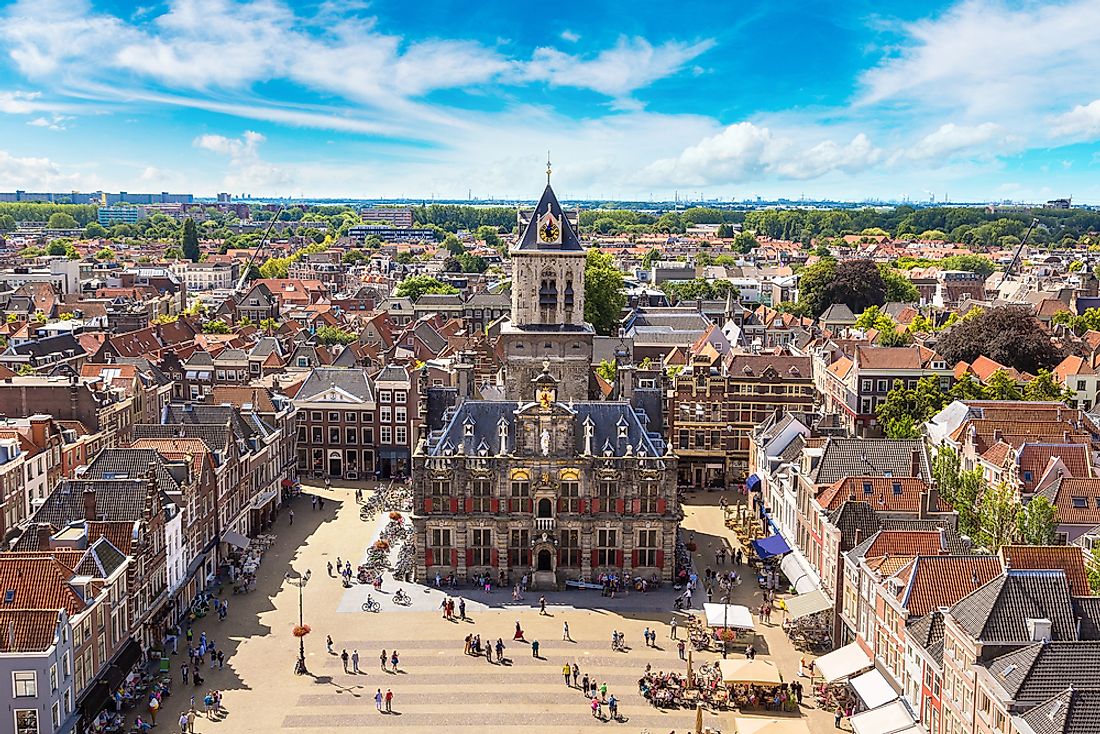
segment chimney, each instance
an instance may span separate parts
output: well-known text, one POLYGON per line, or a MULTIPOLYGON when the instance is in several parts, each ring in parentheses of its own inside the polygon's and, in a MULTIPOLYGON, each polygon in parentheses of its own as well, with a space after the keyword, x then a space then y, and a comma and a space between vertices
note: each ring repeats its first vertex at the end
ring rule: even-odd
POLYGON ((993 435, 995 442, 999 442, 1003 440, 1003 432, 999 429, 995 429, 993 435))
POLYGON ((45 448, 47 441, 47 430, 51 420, 51 417, 47 415, 36 414, 29 417, 32 440, 37 446, 45 448))
POLYGON ((922 520, 927 519, 930 511, 929 500, 929 495, 931 490, 927 490, 920 493, 918 505, 918 519, 922 520))
POLYGON ((83 501, 84 517, 85 520, 93 521, 97 519, 96 506, 96 498, 94 489, 85 489, 82 496, 83 501))
POLYGON ((39 523, 37 526, 38 550, 41 551, 46 550, 51 548, 51 541, 52 529, 50 525, 46 523, 39 523))
POLYGON ((853 547, 856 547, 860 545, 862 538, 862 532, 860 528, 856 528, 854 532, 854 540, 853 547))
POLYGON ((913 448, 911 455, 911 472, 910 476, 918 478, 922 476, 922 470, 921 453, 919 449, 913 448))

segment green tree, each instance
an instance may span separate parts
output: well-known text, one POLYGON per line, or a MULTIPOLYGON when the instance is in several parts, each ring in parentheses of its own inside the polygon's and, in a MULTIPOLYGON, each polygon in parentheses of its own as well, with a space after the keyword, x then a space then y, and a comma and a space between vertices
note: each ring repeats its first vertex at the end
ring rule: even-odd
POLYGON ((751 253, 758 245, 756 237, 751 232, 743 231, 735 236, 733 243, 734 249, 743 254, 751 253))
POLYGON ((885 264, 880 264, 878 268, 885 287, 885 301, 893 303, 915 303, 919 301, 920 297, 915 285, 906 277, 885 264))
POLYGON ((972 254, 962 254, 958 255, 952 255, 942 259, 939 264, 943 269, 950 270, 960 270, 972 272, 979 274, 983 276, 987 276, 994 272, 994 264, 989 258, 982 255, 972 254))
POLYGON ((1084 266, 1083 261, 1079 260, 1074 260, 1069 264, 1068 268, 1068 272, 1073 273, 1081 270, 1084 266))
POLYGON ((202 332, 209 334, 227 334, 231 332, 231 329, 225 321, 220 319, 205 321, 202 325, 202 332))
POLYGON ((279 329, 279 323, 275 318, 268 317, 261 320, 259 324, 260 329, 266 334, 270 335, 279 329))
POLYGON ((444 248, 453 255, 456 255, 465 252, 465 247, 455 234, 447 234, 443 241, 442 246, 444 248))
POLYGON ((497 228, 489 225, 484 225, 477 228, 476 235, 477 239, 483 241, 488 247, 498 248, 502 245, 497 228))
POLYGON ((259 269, 263 279, 282 279, 287 277, 289 266, 291 262, 290 258, 273 258, 266 259, 259 269))
POLYGON ((883 332, 888 331, 893 331, 897 325, 894 320, 877 306, 870 306, 861 313, 857 318, 855 325, 858 328, 866 330, 873 329, 883 332))
POLYGON ((1024 385, 1022 398, 1031 401, 1058 401, 1067 403, 1075 397, 1074 391, 1064 387, 1056 381, 1052 372, 1041 368, 1035 377, 1024 385))
POLYGON ((1051 545, 1054 541, 1056 525, 1055 515, 1056 509, 1053 503, 1046 497, 1042 495, 1036 495, 1021 510, 1017 517, 1017 539, 1024 544, 1033 545, 1051 545))
POLYGON ((1100 544, 1096 544, 1089 553, 1085 563, 1087 575, 1090 587, 1094 595, 1100 595, 1100 544))
POLYGON ((69 214, 64 212, 54 212, 49 218, 47 225, 47 229, 77 229, 79 225, 75 218, 69 214))
POLYGON ((61 238, 50 243, 46 250, 46 254, 53 256, 62 256, 67 255, 68 247, 72 243, 61 238))
POLYGON ((1011 401, 1016 401, 1021 400, 1023 396, 1018 384, 1004 370, 998 369, 986 380, 986 393, 989 399, 1011 401))
POLYGON ((95 258, 102 261, 113 261, 116 256, 115 252, 110 248, 104 247, 96 253, 95 258))
POLYGON ((7 232, 15 230, 17 227, 17 223, 14 217, 9 214, 0 214, 0 232, 7 232))
POLYGON ((728 223, 723 223, 718 226, 716 234, 718 238, 726 239, 733 238, 735 234, 734 227, 728 223))
POLYGON ((84 229, 83 236, 87 239, 99 239, 107 237, 107 229, 97 222, 90 222, 84 229))
POLYGON ((189 218, 184 221, 181 238, 181 244, 184 257, 194 262, 198 262, 200 257, 200 252, 199 243, 196 226, 193 219, 189 218))
POLYGON ((987 487, 978 499, 978 542, 992 553, 996 553, 1004 545, 1011 543, 1017 531, 1017 519, 1021 509, 1019 498, 1015 490, 1003 481, 994 486, 987 487))
POLYGON ((655 248, 651 248, 642 256, 641 264, 644 269, 648 270, 652 267, 653 263, 659 261, 661 257, 661 253, 655 248))
POLYGON ((876 416, 888 438, 919 438, 921 425, 946 406, 949 397, 940 388, 938 378, 930 376, 918 379, 914 388, 907 388, 901 380, 895 381, 885 400, 876 407, 876 416))
POLYGON ((601 360, 596 369, 597 374, 607 382, 612 383, 615 381, 617 369, 613 360, 601 360))
POLYGON ((395 293, 399 297, 406 297, 415 302, 424 294, 456 294, 460 291, 455 287, 428 276, 419 275, 407 278, 398 283, 395 293))
POLYGON ((482 257, 463 252, 453 258, 459 263, 461 272, 472 273, 484 273, 488 268, 488 262, 482 257))
POLYGON ((585 276, 585 296, 584 317, 586 321, 592 324, 597 333, 604 335, 613 335, 618 327, 622 309, 627 301, 623 290, 624 276, 614 265, 612 256, 595 248, 589 248, 586 253, 585 276))
POLYGON ((346 345, 354 342, 358 339, 357 335, 349 331, 334 326, 322 325, 316 330, 315 335, 320 343, 324 345, 332 345, 337 344, 346 345))

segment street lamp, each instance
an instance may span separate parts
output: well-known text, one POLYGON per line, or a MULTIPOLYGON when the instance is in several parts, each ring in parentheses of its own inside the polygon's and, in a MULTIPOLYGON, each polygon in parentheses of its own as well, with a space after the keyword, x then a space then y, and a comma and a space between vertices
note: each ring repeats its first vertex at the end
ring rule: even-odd
MULTIPOLYGON (((304 632, 303 605, 303 591, 311 576, 311 571, 307 570, 304 574, 294 579, 288 571, 285 578, 288 582, 299 589, 299 630, 304 632)), ((295 666, 295 674, 302 675, 307 674, 304 646, 304 634, 299 634, 299 657, 295 666)))

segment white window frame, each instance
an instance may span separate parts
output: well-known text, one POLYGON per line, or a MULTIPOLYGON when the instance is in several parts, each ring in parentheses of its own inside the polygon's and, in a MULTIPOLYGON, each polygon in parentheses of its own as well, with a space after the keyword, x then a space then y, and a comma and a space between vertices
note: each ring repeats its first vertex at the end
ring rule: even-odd
POLYGON ((34 698, 38 696, 37 676, 37 672, 32 670, 30 671, 12 671, 12 689, 14 698, 34 698), (32 688, 31 693, 19 693, 20 689, 21 683, 24 687, 29 683, 32 688), (19 680, 17 676, 27 676, 31 676, 29 680, 19 680))
POLYGON ((17 734, 39 734, 41 731, 41 725, 38 708, 31 708, 29 709, 13 709, 13 731, 17 734), (33 713, 35 726, 34 730, 28 729, 20 729, 18 725, 19 717, 21 713, 26 713, 28 712, 33 713))

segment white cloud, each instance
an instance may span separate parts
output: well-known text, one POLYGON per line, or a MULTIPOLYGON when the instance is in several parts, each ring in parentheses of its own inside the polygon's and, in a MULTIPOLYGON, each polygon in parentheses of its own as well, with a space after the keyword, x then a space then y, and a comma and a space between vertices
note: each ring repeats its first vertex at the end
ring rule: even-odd
POLYGON ((832 140, 824 140, 808 146, 798 142, 804 135, 795 133, 776 135, 769 128, 749 122, 741 122, 727 127, 716 135, 712 135, 685 149, 677 157, 658 159, 645 170, 651 179, 678 185, 697 185, 732 184, 768 177, 798 180, 818 178, 831 173, 849 173, 861 171, 883 160, 883 151, 875 147, 864 133, 857 133, 847 144, 839 144, 832 140))
POLYGON ((6 92, 0 91, 0 113, 11 114, 31 114, 41 109, 41 105, 37 101, 41 96, 41 92, 6 92))
POLYGON ((614 47, 602 51, 590 59, 568 54, 553 48, 545 47, 536 49, 530 62, 523 67, 522 77, 529 80, 544 81, 553 86, 565 86, 588 89, 613 97, 623 97, 679 71, 688 63, 714 46, 714 41, 706 40, 691 44, 672 41, 656 46, 639 37, 630 38, 621 36, 614 47))
POLYGON ((1070 111, 1055 117, 1052 121, 1051 134, 1058 137, 1064 137, 1078 139, 1092 139, 1100 136, 1100 98, 1085 105, 1077 105, 1070 111))
POLYGON ((1031 110, 1089 94, 1088 99, 1095 98, 1097 90, 1096 68, 1100 68, 1100 4, 1093 0, 1072 0, 1056 3, 1009 3, 1002 0, 965 0, 941 15, 906 24, 899 28, 905 40, 902 50, 862 76, 863 91, 860 100, 863 104, 906 103, 940 109, 957 109, 969 117, 1011 114, 1024 117, 1031 110))
POLYGON ((27 124, 31 126, 45 128, 50 130, 59 131, 67 129, 67 122, 73 119, 72 117, 55 113, 47 117, 40 117, 30 120, 27 124))
POLYGON ((925 136, 909 149, 906 154, 909 158, 920 160, 924 159, 933 160, 961 152, 975 149, 999 138, 1003 140, 1004 132, 1000 125, 988 122, 973 126, 957 125, 953 123, 947 123, 925 136))
POLYGON ((63 190, 77 188, 80 184, 80 177, 73 173, 63 173, 60 166, 49 158, 33 157, 18 157, 0 149, 0 178, 9 186, 23 189, 54 190, 63 190))
POLYGON ((571 43, 575 43, 580 40, 581 36, 573 31, 566 29, 561 32, 560 37, 563 40, 571 43))
POLYGON ((240 138, 229 138, 219 135, 208 134, 197 137, 192 143, 197 147, 227 157, 229 161, 229 170, 224 180, 224 186, 230 191, 239 192, 246 191, 261 194, 273 194, 285 192, 293 181, 291 174, 283 168, 264 161, 259 154, 259 145, 266 139, 262 134, 252 131, 245 131, 240 138))

